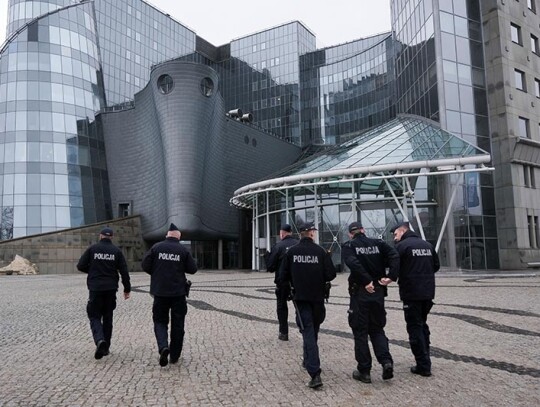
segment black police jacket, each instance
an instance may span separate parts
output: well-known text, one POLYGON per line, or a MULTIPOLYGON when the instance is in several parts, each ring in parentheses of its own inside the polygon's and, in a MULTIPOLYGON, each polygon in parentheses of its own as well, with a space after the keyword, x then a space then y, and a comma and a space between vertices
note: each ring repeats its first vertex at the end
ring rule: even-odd
POLYGON ((434 298, 435 294, 435 273, 440 269, 440 264, 438 256, 434 248, 430 243, 423 240, 413 231, 408 230, 402 235, 401 239, 396 246, 400 256, 400 268, 398 280, 400 295, 401 300, 429 300, 434 298))
POLYGON ((97 243, 89 247, 83 254, 79 260, 76 267, 80 271, 88 274, 87 281, 87 286, 90 291, 103 291, 118 290, 119 274, 120 273, 125 294, 131 292, 130 278, 125 258, 121 250, 113 244, 110 239, 104 238, 97 243))
POLYGON ((331 259, 330 254, 323 248, 315 243, 311 238, 304 237, 295 245, 290 247, 284 255, 277 278, 277 284, 284 284, 290 281, 294 289, 294 300, 302 301, 323 302, 325 293, 325 283, 332 280, 336 277, 336 271, 331 259))
POLYGON ((178 239, 172 237, 168 237, 163 241, 155 244, 145 255, 142 262, 142 269, 147 273, 151 275, 150 293, 155 296, 170 297, 186 295, 186 273, 193 274, 197 272, 197 267, 193 258, 187 249, 180 243, 178 239))
POLYGON ((395 281, 398 277, 399 265, 399 256, 396 250, 384 241, 379 239, 372 239, 361 233, 357 233, 353 239, 342 245, 342 261, 350 268, 351 272, 349 279, 349 283, 355 283, 363 287, 372 282, 377 286, 379 278, 388 277, 395 281), (389 267, 389 274, 386 276, 386 268, 389 267))
POLYGON ((287 235, 280 241, 273 246, 267 260, 267 270, 275 273, 275 278, 274 283, 278 284, 277 283, 278 272, 280 267, 280 264, 287 250, 292 246, 298 244, 298 239, 295 238, 289 235, 287 235))

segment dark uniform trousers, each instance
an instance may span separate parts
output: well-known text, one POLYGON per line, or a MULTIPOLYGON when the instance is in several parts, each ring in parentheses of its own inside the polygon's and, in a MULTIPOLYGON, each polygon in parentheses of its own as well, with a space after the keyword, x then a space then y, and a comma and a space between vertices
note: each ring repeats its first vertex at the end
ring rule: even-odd
POLYGON ((379 286, 375 286, 375 293, 371 294, 367 293, 363 287, 360 287, 358 292, 351 296, 350 300, 349 321, 349 325, 352 330, 354 338, 355 356, 358 371, 365 373, 370 372, 372 365, 372 359, 369 348, 368 341, 368 334, 371 341, 377 361, 381 364, 393 363, 389 349, 388 340, 385 334, 384 329, 386 322, 386 312, 384 306, 384 289, 379 286))
POLYGON ((153 313, 154 330, 159 351, 166 347, 170 347, 170 359, 174 360, 179 358, 182 351, 185 330, 184 329, 185 317, 187 313, 187 305, 185 296, 166 297, 154 296, 153 313), (169 312, 171 322, 170 345, 169 344, 168 330, 169 318, 169 312))
POLYGON ((102 340, 106 340, 108 348, 110 346, 113 326, 113 312, 116 307, 116 290, 109 290, 107 291, 89 291, 89 299, 87 305, 87 312, 93 337, 95 344, 102 340))
POLYGON ((321 372, 320 365, 320 361, 318 343, 318 335, 320 326, 325 319, 326 313, 324 302, 296 301, 298 312, 296 316, 296 322, 301 331, 303 338, 303 362, 304 366, 312 378, 321 372))
POLYGON ((431 371, 430 350, 430 331, 427 322, 427 317, 433 305, 432 300, 407 301, 403 300, 404 315, 411 349, 416 361, 418 368, 423 371, 431 371))
POLYGON ((288 334, 288 307, 287 300, 289 296, 290 292, 290 288, 289 284, 282 285, 278 284, 275 292, 277 300, 277 308, 276 306, 278 320, 279 324, 279 333, 284 334, 288 334))

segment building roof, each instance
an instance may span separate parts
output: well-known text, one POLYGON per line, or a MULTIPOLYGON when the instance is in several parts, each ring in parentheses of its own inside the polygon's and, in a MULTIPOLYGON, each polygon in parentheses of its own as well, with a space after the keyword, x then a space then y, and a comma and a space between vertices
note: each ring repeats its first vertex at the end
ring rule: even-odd
MULTIPOLYGON (((344 181, 368 174, 372 180, 381 179, 389 174, 394 174, 398 172, 414 173, 426 168, 432 171, 453 171, 457 166, 485 164, 491 160, 489 153, 442 129, 436 122, 416 116, 408 115, 400 115, 393 120, 365 132, 340 145, 325 150, 296 163, 273 176, 269 179, 245 186, 237 190, 231 200, 233 204, 240 206, 251 206, 245 201, 249 196, 261 191, 294 187, 305 183, 312 184, 344 181)), ((365 182, 366 187, 370 184, 365 182)))

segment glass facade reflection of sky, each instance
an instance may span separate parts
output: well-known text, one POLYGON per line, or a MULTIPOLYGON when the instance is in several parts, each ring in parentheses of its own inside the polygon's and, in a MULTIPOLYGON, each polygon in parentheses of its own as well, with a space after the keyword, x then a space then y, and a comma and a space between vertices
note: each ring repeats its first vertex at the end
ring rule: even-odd
POLYGON ((253 113, 257 125, 271 132, 296 144, 300 144, 300 83, 299 60, 301 54, 315 50, 316 46, 316 38, 305 26, 298 22, 292 22, 283 25, 234 40, 230 44, 230 61, 220 64, 225 70, 224 94, 231 108, 240 108, 245 112, 253 113), (231 98, 235 99, 236 105, 232 105, 231 98))
MULTIPOLYGON (((195 33, 151 5, 140 0, 127 1, 105 0, 94 0, 95 10, 95 22, 98 33, 107 105, 120 103, 133 99, 133 95, 144 87, 149 79, 150 67, 159 62, 193 52, 195 48, 195 33)), ((10 0, 8 32, 12 33, 31 19, 75 2, 68 0, 50 0, 38 2, 22 0, 10 0)))
POLYGON ((22 236, 78 226, 112 218, 112 213, 103 137, 95 121, 95 113, 106 106, 129 100, 148 83, 151 64, 195 51, 195 33, 143 1, 123 1, 101 0, 75 3, 67 0, 33 1, 10 0, 8 33, 16 33, 0 56, 0 160, 2 171, 0 175, 0 239, 22 236))
MULTIPOLYGON (((110 198, 103 140, 98 133, 94 121, 94 112, 105 106, 93 8, 91 2, 71 6, 38 19, 23 27, 0 56, 0 160, 3 164, 0 176, 0 192, 2 193, 0 231, 2 238, 16 237, 80 225, 110 218, 110 198)), ((42 3, 26 2, 12 2, 10 10, 14 26, 36 14, 49 11, 51 7, 42 3)))
MULTIPOLYGON (((410 113, 430 118, 441 123, 443 128, 485 151, 491 152, 483 51, 480 0, 392 0, 391 5, 392 26, 396 37, 398 50, 396 64, 398 113, 410 113)), ((459 257, 470 258, 477 247, 490 247, 496 252, 497 242, 484 237, 483 231, 487 225, 496 222, 492 205, 494 198, 492 173, 479 178, 481 199, 473 215, 462 215, 456 206, 453 232, 459 257)))
POLYGON ((381 124, 395 116, 393 50, 393 43, 391 34, 387 33, 316 51, 301 56, 300 62, 301 76, 302 122, 302 145, 317 144, 337 144, 349 138, 355 132, 381 124))

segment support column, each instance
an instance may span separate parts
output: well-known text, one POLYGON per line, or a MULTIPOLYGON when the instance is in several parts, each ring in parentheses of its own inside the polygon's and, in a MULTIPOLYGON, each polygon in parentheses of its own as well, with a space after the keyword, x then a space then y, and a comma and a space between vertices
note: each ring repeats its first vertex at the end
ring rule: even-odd
POLYGON ((443 235, 446 228, 447 234, 447 245, 449 266, 452 268, 457 268, 456 250, 453 211, 453 205, 457 191, 457 188, 463 175, 457 175, 456 184, 453 186, 450 194, 451 179, 451 175, 448 175, 444 186, 443 201, 444 202, 449 193, 451 196, 446 209, 445 215, 435 249, 438 253, 443 235))
MULTIPOLYGON (((318 204, 317 185, 315 185, 313 190, 314 198, 314 221, 315 227, 319 228, 318 227, 319 221, 318 204)), ((319 233, 316 233, 315 238, 315 243, 319 244, 320 240, 319 235, 319 233)))
POLYGON ((223 270, 223 241, 224 240, 220 239, 218 241, 218 270, 223 270))
POLYGON ((253 205, 253 218, 252 223, 253 221, 252 234, 252 271, 258 271, 258 249, 257 251, 258 243, 258 196, 259 195, 255 194, 253 205))

